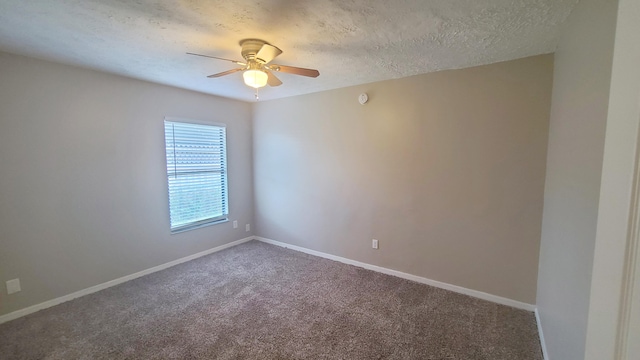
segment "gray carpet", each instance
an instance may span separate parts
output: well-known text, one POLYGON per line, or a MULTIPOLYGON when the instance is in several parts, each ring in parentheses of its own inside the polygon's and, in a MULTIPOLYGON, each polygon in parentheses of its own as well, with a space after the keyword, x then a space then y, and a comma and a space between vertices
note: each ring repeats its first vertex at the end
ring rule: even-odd
POLYGON ((456 359, 462 360, 479 359, 542 359, 535 321, 532 313, 492 303, 386 275, 258 242, 253 241, 182 264, 0 325, 0 358, 7 359, 456 359))

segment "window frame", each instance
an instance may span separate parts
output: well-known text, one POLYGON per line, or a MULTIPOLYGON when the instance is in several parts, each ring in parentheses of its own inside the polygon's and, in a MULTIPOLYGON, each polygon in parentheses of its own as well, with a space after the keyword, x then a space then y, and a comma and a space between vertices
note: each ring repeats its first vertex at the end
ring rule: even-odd
POLYGON ((163 121, 163 136, 165 137, 164 146, 164 165, 166 181, 168 218, 170 231, 172 235, 178 233, 227 222, 229 221, 229 183, 228 160, 227 128, 227 124, 223 123, 175 117, 165 117, 163 121), (188 125, 211 126, 224 128, 224 156, 223 160, 224 166, 222 173, 224 174, 224 189, 221 194, 225 204, 223 214, 220 216, 192 222, 174 227, 171 226, 171 211, 170 188, 169 179, 171 175, 168 168, 167 155, 167 143, 166 122, 175 123, 183 123, 188 125))

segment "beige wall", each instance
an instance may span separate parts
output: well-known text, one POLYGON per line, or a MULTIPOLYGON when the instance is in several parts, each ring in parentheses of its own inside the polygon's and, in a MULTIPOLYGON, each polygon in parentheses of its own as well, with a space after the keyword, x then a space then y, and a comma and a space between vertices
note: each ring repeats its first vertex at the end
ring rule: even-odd
POLYGON ((553 60, 551 54, 467 69, 441 72, 259 103, 254 105, 254 158, 255 214, 257 235, 528 303, 535 303, 553 60), (363 107, 356 101, 360 92, 367 92, 371 99, 363 107), (371 249, 371 238, 380 240, 380 250, 371 249))
POLYGON ((551 359, 574 360, 583 359, 588 318, 589 298, 598 212, 601 175, 609 93, 617 1, 584 0, 579 2, 566 23, 555 58, 554 79, 551 114, 539 272, 537 302, 547 349, 551 359))
POLYGON ((7 280, 20 277, 23 291, 9 296, 0 290, 0 315, 76 291, 251 235, 242 226, 235 230, 227 223, 173 235, 169 233, 166 171, 164 150, 163 117, 172 116, 227 123, 228 129, 228 147, 231 218, 243 224, 252 222, 253 204, 252 181, 251 108, 248 104, 92 71, 0 53, 0 285, 7 280))

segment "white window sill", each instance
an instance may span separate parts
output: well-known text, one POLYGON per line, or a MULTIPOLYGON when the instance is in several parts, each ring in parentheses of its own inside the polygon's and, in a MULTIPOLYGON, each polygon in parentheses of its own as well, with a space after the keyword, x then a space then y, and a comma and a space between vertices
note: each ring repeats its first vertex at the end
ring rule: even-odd
POLYGON ((218 224, 229 222, 229 218, 224 218, 226 219, 222 219, 209 222, 191 226, 187 226, 183 228, 180 228, 175 230, 171 230, 171 235, 180 233, 205 227, 218 224))

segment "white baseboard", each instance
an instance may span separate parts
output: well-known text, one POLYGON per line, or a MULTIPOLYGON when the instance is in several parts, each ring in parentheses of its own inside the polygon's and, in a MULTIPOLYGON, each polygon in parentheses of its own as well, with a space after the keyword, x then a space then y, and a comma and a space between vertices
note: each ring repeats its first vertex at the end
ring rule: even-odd
POLYGON ((253 236, 245 238, 222 245, 188 256, 132 274, 109 281, 66 295, 53 299, 25 308, 0 316, 0 324, 22 317, 27 315, 62 303, 79 297, 93 293, 146 275, 204 256, 210 254, 253 240, 253 236))
POLYGON ((176 265, 213 253, 253 240, 257 240, 282 247, 360 267, 370 270, 410 280, 462 294, 508 306, 529 311, 535 311, 541 343, 545 360, 549 360, 547 356, 539 316, 534 305, 450 284, 382 267, 321 252, 257 236, 251 236, 191 255, 132 274, 97 285, 25 308, 0 316, 0 324, 62 303, 70 300, 102 290, 176 265))
POLYGON ((534 312, 536 320, 538 332, 544 360, 549 360, 549 357, 547 351, 546 344, 544 339, 541 321, 539 313, 539 310, 536 308, 534 312))
POLYGON ((536 309, 535 305, 530 304, 498 296, 479 291, 466 288, 402 272, 341 257, 309 249, 285 243, 262 237, 254 236, 255 239, 266 243, 283 247, 320 257, 364 268, 370 270, 402 278, 429 285, 435 287, 489 301, 500 304, 532 312, 536 309))

